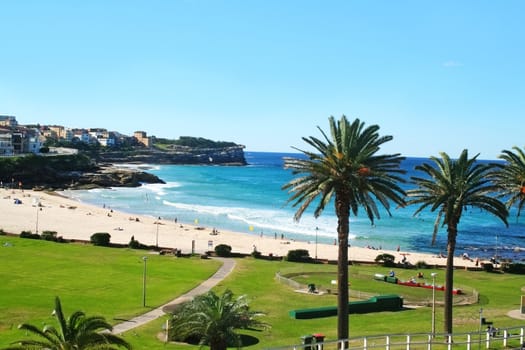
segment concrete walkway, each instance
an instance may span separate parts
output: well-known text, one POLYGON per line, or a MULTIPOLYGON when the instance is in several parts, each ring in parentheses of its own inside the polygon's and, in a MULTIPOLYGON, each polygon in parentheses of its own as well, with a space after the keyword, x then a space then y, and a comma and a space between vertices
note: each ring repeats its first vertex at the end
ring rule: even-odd
POLYGON ((117 335, 125 332, 154 320, 166 314, 164 310, 168 310, 177 304, 187 301, 192 300, 194 297, 205 293, 225 278, 234 268, 236 264, 234 259, 218 258, 217 256, 215 259, 222 261, 223 265, 217 270, 215 274, 195 288, 173 300, 159 307, 139 316, 114 326, 112 333, 117 335))

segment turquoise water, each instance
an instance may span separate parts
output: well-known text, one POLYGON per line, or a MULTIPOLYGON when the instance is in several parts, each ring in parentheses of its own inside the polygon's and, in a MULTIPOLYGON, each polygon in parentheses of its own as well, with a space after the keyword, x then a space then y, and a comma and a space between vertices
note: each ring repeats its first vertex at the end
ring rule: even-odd
MULTIPOLYGON (((288 194, 280 188, 291 179, 291 174, 282 168, 282 157, 288 154, 278 153, 246 152, 247 166, 206 166, 150 165, 150 171, 164 180, 166 184, 143 185, 139 188, 118 188, 68 192, 70 196, 85 202, 108 207, 130 213, 150 216, 208 227, 213 227, 251 234, 277 236, 283 235, 290 239, 314 241, 316 234, 319 242, 333 243, 336 236, 337 221, 332 207, 327 207, 321 217, 314 219, 312 211, 306 212, 298 223, 293 220, 295 208, 287 204, 288 194)), ((415 206, 399 209, 393 209, 391 218, 385 211, 372 227, 362 209, 357 217, 351 217, 350 230, 350 241, 352 245, 391 249, 401 246, 403 250, 438 253, 446 251, 446 228, 440 230, 436 245, 430 246, 435 214, 427 212, 413 218, 415 206)), ((457 248, 458 255, 466 251, 472 256, 487 257, 495 255, 516 260, 525 260, 525 223, 517 223, 513 212, 509 228, 495 218, 476 209, 465 212, 460 223, 457 248)), ((408 170, 407 177, 414 175, 413 166, 427 159, 409 158, 402 165, 408 170)))

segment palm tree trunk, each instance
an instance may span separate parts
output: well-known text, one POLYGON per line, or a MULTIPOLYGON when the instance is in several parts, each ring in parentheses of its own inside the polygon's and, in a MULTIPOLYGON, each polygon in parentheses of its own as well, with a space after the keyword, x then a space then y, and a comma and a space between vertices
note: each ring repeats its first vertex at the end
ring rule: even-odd
POLYGON ((453 285, 454 277, 453 279, 454 265, 454 256, 456 243, 457 229, 457 224, 448 224, 447 260, 445 282, 444 309, 444 329, 445 333, 451 334, 453 325, 453 285))
POLYGON ((336 198, 335 202, 336 210, 336 214, 338 218, 338 228, 337 228, 339 244, 338 251, 338 277, 337 281, 338 291, 337 303, 338 309, 338 322, 337 335, 339 340, 349 338, 349 308, 348 271, 348 247, 349 225, 349 211, 350 207, 347 198, 350 197, 343 195, 339 195, 336 192, 336 198))

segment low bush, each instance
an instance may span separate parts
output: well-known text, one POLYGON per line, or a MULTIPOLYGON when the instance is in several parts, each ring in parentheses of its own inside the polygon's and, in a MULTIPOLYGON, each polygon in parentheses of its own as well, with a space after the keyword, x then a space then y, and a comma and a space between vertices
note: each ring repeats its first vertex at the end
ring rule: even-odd
POLYGON ((486 263, 482 265, 484 271, 488 272, 492 272, 494 269, 494 265, 491 263, 486 263))
POLYGON ((220 244, 216 246, 214 250, 217 256, 222 257, 228 257, 231 255, 232 247, 228 245, 224 244, 220 244))
POLYGON ((415 265, 418 269, 426 269, 430 268, 428 264, 424 261, 417 261, 415 265))
POLYGON ((22 231, 20 234, 20 238, 35 239, 39 239, 41 238, 40 235, 36 234, 36 233, 34 234, 30 231, 22 231))
POLYGON ((50 241, 57 241, 57 232, 55 231, 47 231, 47 230, 42 232, 41 237, 43 240, 50 241))
POLYGON ((313 259, 309 256, 309 251, 305 249, 297 249, 295 250, 290 250, 287 255, 286 260, 292 262, 309 262, 313 259))
POLYGON ((148 247, 146 245, 142 244, 137 240, 134 239, 134 236, 132 236, 132 237, 129 243, 128 242, 128 247, 132 249, 147 249, 148 247))
POLYGON ((92 235, 91 234, 90 241, 91 243, 96 246, 109 246, 110 244, 110 234, 105 232, 99 232, 92 235))
POLYGON ((518 274, 525 274, 525 264, 519 263, 510 263, 512 264, 508 264, 505 268, 505 272, 509 273, 518 274))
POLYGON ((395 265, 395 258, 393 255, 386 253, 376 255, 375 262, 380 263, 384 266, 387 267, 394 267, 395 265))

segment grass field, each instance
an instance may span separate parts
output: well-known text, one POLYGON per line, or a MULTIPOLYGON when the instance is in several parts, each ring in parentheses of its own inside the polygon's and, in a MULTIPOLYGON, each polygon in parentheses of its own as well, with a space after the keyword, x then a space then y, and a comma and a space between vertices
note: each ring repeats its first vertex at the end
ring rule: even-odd
POLYGON ((79 310, 85 311, 87 315, 102 315, 111 323, 140 314, 162 304, 191 289, 213 274, 221 263, 216 261, 193 258, 177 258, 128 249, 108 248, 77 244, 67 244, 0 236, 0 254, 2 263, 0 267, 0 348, 24 335, 15 328, 22 322, 29 322, 39 326, 53 321, 51 314, 54 304, 54 296, 60 296, 66 314, 79 310), (146 309, 142 305, 143 268, 144 264, 142 258, 146 253, 147 257, 146 309))
MULTIPOLYGON (((144 252, 125 249, 98 248, 86 245, 60 244, 0 236, 1 274, 4 283, 0 284, 0 347, 25 336, 15 329, 18 323, 28 321, 36 325, 52 321, 50 315, 55 294, 61 296, 66 313, 80 309, 91 315, 102 315, 115 324, 117 319, 126 318, 142 312, 142 257, 144 252), (3 246, 5 242, 13 243, 11 247, 3 246)), ((243 331, 254 341, 247 349, 262 349, 300 343, 300 336, 319 332, 326 335, 326 340, 334 340, 336 336, 336 317, 307 320, 294 320, 287 315, 291 309, 336 305, 336 296, 332 294, 319 295, 298 293, 275 279, 275 273, 299 273, 299 282, 326 286, 335 276, 336 266, 291 263, 280 261, 268 261, 246 258, 238 259, 236 270, 215 288, 219 292, 229 287, 236 295, 246 294, 251 301, 252 308, 265 313, 264 321, 271 325, 271 329, 260 331, 243 331)), ((517 275, 455 270, 456 286, 463 286, 480 291, 480 304, 454 307, 454 332, 476 331, 479 327, 480 308, 483 308, 483 315, 497 327, 524 326, 525 321, 511 319, 506 315, 508 311, 520 308, 521 289, 525 283, 523 276, 517 275)), ((153 307, 175 298, 212 274, 219 265, 213 260, 183 259, 148 254, 148 306, 153 307)), ((351 337, 377 334, 430 332, 431 323, 431 307, 422 307, 395 312, 350 315, 350 333, 351 337)), ((352 265, 350 269, 351 288, 379 294, 396 293, 402 295, 419 294, 413 297, 429 299, 432 291, 393 285, 373 280, 374 273, 387 273, 384 267, 352 265)), ((198 349, 198 347, 180 344, 165 344, 158 340, 165 319, 161 319, 122 335, 137 349, 198 349)), ((442 331, 443 311, 439 306, 436 315, 436 332, 442 331)), ((438 273, 437 284, 443 283, 445 270, 422 270, 428 277, 432 271, 438 273)), ((398 276, 408 279, 416 271, 397 269, 398 276)))

